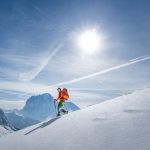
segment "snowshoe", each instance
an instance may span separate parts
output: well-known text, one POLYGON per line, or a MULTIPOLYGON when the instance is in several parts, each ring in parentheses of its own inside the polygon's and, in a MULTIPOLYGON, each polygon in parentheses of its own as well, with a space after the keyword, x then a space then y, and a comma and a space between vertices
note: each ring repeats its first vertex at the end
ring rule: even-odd
POLYGON ((60 112, 58 112, 57 116, 59 116, 57 117, 61 116, 60 112))
POLYGON ((61 113, 62 111, 65 115, 66 114, 69 112, 63 109, 61 109, 61 113))

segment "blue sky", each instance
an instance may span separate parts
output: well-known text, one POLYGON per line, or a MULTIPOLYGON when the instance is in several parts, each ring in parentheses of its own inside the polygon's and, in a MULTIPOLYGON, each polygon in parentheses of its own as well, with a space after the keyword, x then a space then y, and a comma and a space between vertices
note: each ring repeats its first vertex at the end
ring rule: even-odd
POLYGON ((150 56, 150 2, 147 0, 91 0, 42 0, 1 0, 0 9, 0 103, 1 107, 13 104, 13 107, 23 104, 26 99, 31 95, 46 92, 50 92, 55 95, 57 86, 50 86, 62 83, 60 86, 70 88, 71 100, 84 105, 96 103, 116 95, 122 91, 134 90, 144 88, 150 85, 149 75, 150 73, 150 61, 149 59, 133 64, 129 65, 124 68, 120 68, 111 71, 111 68, 126 63, 148 57, 150 56), (94 27, 99 33, 102 39, 102 46, 95 55, 83 55, 80 49, 77 45, 76 41, 80 33, 94 27), (86 79, 63 85, 66 81, 70 81, 84 77, 110 68, 110 71, 104 74, 99 74, 86 79))

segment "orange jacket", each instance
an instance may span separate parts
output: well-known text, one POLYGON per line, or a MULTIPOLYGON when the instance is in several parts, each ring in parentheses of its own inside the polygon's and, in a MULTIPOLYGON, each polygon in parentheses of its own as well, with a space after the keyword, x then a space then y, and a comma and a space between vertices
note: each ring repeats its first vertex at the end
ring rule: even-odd
POLYGON ((57 100, 67 100, 69 97, 67 90, 68 89, 64 89, 60 92, 59 92, 57 100))

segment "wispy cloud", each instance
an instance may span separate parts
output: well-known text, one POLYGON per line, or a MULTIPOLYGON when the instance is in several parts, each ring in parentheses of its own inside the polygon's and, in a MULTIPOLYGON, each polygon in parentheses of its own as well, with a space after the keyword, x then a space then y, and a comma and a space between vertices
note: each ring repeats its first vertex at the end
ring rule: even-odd
POLYGON ((3 109, 7 109, 5 110, 9 109, 8 110, 12 109, 16 109, 16 108, 20 109, 25 105, 25 101, 15 101, 17 100, 10 101, 4 100, 0 100, 0 107, 3 109))
POLYGON ((28 70, 32 68, 36 67, 35 64, 39 58, 40 57, 30 56, 25 56, 14 54, 0 54, 1 69, 0 78, 0 79, 4 80, 3 79, 7 80, 6 79, 10 81, 10 80, 15 81, 13 80, 18 80, 18 77, 20 73, 21 72, 25 70, 28 70))
MULTIPOLYGON (((26 56, 14 54, 0 54, 0 60, 5 63, 9 63, 10 67, 12 66, 10 65, 24 65, 33 66, 34 64, 33 63, 35 60, 35 56, 26 56)), ((4 65, 3 67, 5 67, 4 65)))
POLYGON ((92 78, 96 76, 103 75, 101 74, 109 73, 109 72, 123 68, 137 63, 150 59, 150 56, 146 56, 148 57, 141 58, 137 57, 139 58, 136 58, 133 60, 123 64, 109 68, 102 71, 96 72, 92 74, 89 74, 89 75, 78 78, 77 78, 67 81, 52 85, 51 85, 48 87, 59 86, 67 85, 79 82, 86 79, 92 78))
POLYGON ((17 82, 8 81, 4 82, 1 82, 0 85, 0 89, 3 90, 15 91, 20 92, 33 94, 37 93, 44 92, 44 90, 45 90, 47 86, 41 85, 42 84, 37 84, 26 82, 17 82))
POLYGON ((39 73, 47 66, 49 62, 57 53, 64 45, 64 42, 63 42, 59 44, 52 52, 49 56, 44 57, 41 61, 36 67, 31 70, 27 72, 21 73, 19 77, 19 80, 22 81, 29 81, 33 80, 36 76, 38 76, 39 73))
POLYGON ((135 61, 143 58, 148 57, 148 55, 143 55, 145 56, 141 56, 130 60, 131 61, 135 61))
POLYGON ((47 85, 37 84, 29 82, 1 82, 0 85, 0 89, 2 90, 6 90, 22 92, 26 93, 35 94, 41 93, 45 92, 56 93, 56 88, 59 86, 69 85, 75 83, 79 82, 83 80, 89 79, 103 74, 111 72, 115 70, 121 69, 122 68, 127 67, 134 64, 139 63, 143 61, 149 60, 150 58, 150 56, 146 56, 148 57, 143 57, 145 58, 138 59, 134 61, 129 61, 126 63, 109 68, 102 71, 96 72, 92 74, 89 74, 89 75, 78 78, 76 78, 72 80, 66 81, 56 84, 48 86, 47 85))

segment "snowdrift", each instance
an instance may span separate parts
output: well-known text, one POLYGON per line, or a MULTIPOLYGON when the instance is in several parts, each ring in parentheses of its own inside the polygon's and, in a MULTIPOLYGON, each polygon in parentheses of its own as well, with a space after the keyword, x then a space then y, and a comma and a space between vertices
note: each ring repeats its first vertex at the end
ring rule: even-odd
POLYGON ((0 146, 2 150, 65 150, 149 150, 150 148, 150 89, 148 88, 129 95, 122 96, 118 98, 95 105, 66 115, 59 119, 53 119, 30 127, 25 129, 6 136, 0 139, 0 146))

